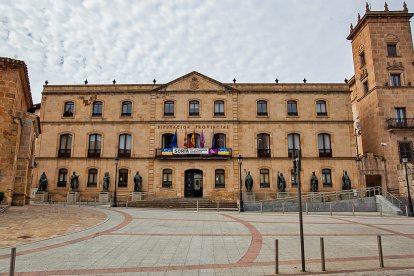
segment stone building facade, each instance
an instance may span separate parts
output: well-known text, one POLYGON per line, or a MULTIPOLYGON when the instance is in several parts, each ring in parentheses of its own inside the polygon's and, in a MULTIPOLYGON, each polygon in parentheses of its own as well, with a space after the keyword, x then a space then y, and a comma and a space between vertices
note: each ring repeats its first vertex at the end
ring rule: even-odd
POLYGON ((40 123, 37 116, 27 111, 33 106, 31 95, 30 88, 26 64, 22 61, 1 57, 0 60, 0 158, 0 191, 5 192, 5 199, 8 204, 19 205, 23 205, 28 203, 30 198, 30 192, 33 168, 34 164, 34 146, 35 140, 40 132, 40 123))
POLYGON ((360 128, 355 130, 358 140, 358 147, 361 154, 359 163, 361 184, 365 186, 375 186, 380 184, 385 190, 398 193, 405 191, 399 189, 398 173, 402 168, 402 158, 407 157, 409 162, 413 162, 414 118, 414 55, 410 19, 412 15, 404 3, 404 9, 400 11, 371 11, 367 5, 366 15, 359 19, 354 29, 351 25, 351 32, 348 38, 352 44, 355 75, 349 82, 351 93, 351 102, 355 121, 359 124, 360 128))
MULTIPOLYGON (((320 180, 319 191, 342 190, 342 171, 347 171, 352 179, 357 179, 353 140, 353 124, 348 85, 342 84, 225 84, 194 71, 168 83, 160 85, 50 85, 44 86, 41 108, 42 134, 37 154, 38 168, 36 178, 44 171, 48 175, 52 200, 64 200, 69 187, 69 177, 75 172, 79 175, 81 199, 90 200, 97 197, 102 188, 102 180, 105 172, 109 172, 111 178, 110 191, 114 190, 114 177, 117 173, 118 194, 128 194, 134 190, 133 177, 138 170, 143 179, 143 191, 162 197, 198 197, 235 200, 239 189, 239 155, 243 157, 242 168, 242 178, 250 171, 254 181, 253 190, 258 196, 276 192, 277 172, 283 173, 287 183, 287 191, 297 191, 296 179, 291 178, 292 154, 301 148, 302 164, 301 177, 305 191, 310 191, 310 178, 314 170, 320 180), (200 149, 196 154, 191 154, 191 137, 195 135, 195 148, 200 149), (116 174, 114 160, 117 155, 121 160, 116 174), (171 141, 177 132, 177 146, 171 146, 171 141), (185 141, 190 149, 185 149, 185 141)), ((360 186, 356 180, 353 187, 360 186)))

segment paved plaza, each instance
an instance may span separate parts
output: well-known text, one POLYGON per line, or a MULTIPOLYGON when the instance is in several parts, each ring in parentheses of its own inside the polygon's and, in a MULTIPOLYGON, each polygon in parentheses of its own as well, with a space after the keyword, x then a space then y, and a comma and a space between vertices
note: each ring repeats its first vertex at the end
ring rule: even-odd
MULTIPOLYGON (((96 226, 87 227, 83 230, 45 240, 17 245, 16 275, 218 275, 274 275, 275 239, 279 239, 280 259, 280 274, 301 274, 298 217, 297 213, 286 214, 278 213, 248 213, 205 211, 164 210, 127 208, 83 207, 54 207, 70 209, 69 213, 78 212, 96 212, 98 217, 107 214, 106 220, 96 221, 96 226)), ((326 267, 328 272, 343 275, 414 275, 414 219, 402 217, 381 217, 376 213, 356 214, 343 214, 331 216, 327 214, 314 214, 304 215, 305 248, 306 252, 306 270, 313 274, 321 274, 320 255, 320 237, 325 237, 326 267), (379 269, 377 235, 382 235, 385 269, 379 269)), ((10 248, 0 248, 0 275, 6 275, 9 269, 10 255, 10 248)), ((50 226, 44 221, 43 230, 50 226)))

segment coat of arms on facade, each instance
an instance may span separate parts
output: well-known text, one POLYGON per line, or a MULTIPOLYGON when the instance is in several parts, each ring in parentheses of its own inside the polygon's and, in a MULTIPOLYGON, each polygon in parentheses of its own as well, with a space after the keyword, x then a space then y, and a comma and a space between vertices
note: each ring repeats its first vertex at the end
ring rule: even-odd
POLYGON ((190 84, 190 88, 193 90, 197 90, 199 87, 199 82, 197 77, 192 77, 190 84))

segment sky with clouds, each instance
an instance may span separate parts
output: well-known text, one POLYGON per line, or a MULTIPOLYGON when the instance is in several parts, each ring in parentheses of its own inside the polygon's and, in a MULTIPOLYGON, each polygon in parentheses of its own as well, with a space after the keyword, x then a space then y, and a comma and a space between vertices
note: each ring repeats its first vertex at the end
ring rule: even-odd
MULTIPOLYGON (((47 79, 50 84, 82 84, 86 77, 90 84, 108 84, 115 78, 118 83, 151 83, 154 78, 160 83, 165 83, 194 70, 222 82, 231 82, 234 77, 240 82, 274 82, 276 77, 282 82, 301 82, 305 76, 309 82, 342 82, 353 75, 352 59, 350 42, 346 40, 351 22, 355 25, 358 11, 363 16, 365 9, 365 1, 357 0, 201 0, 143 0, 139 1, 115 0, 32 0, 0 0, 0 56, 23 60, 27 63, 34 102, 40 101, 43 82, 47 79)), ((391 0, 389 4, 390 10, 402 10, 403 0, 391 0)), ((384 10, 384 1, 372 0, 371 4, 372 10, 384 10)), ((414 4, 408 1, 409 11, 414 11, 414 4)))

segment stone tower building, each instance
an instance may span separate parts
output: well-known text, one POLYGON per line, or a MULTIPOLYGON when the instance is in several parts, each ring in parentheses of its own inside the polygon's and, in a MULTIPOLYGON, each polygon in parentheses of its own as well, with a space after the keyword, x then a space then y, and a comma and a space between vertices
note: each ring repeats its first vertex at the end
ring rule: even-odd
POLYGON ((358 141, 360 181, 368 186, 376 186, 380 184, 385 189, 392 192, 399 192, 398 177, 398 172, 401 168, 402 158, 406 157, 413 162, 414 118, 414 56, 410 20, 413 14, 409 13, 405 3, 402 11, 389 11, 387 4, 384 11, 371 11, 367 3, 366 14, 361 18, 358 14, 358 21, 355 27, 351 26, 351 31, 348 37, 352 44, 355 76, 348 82, 350 87, 352 107, 355 123, 355 136, 358 141))

